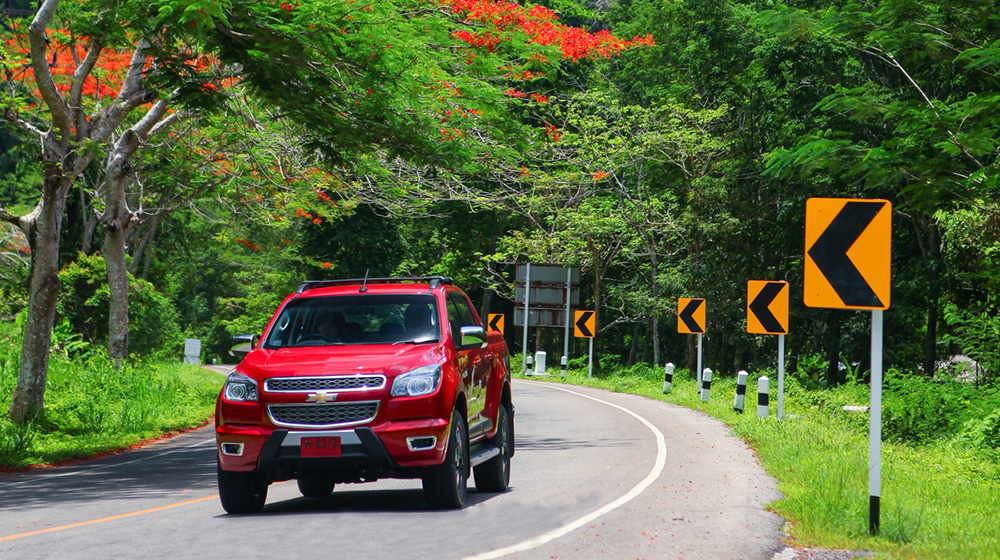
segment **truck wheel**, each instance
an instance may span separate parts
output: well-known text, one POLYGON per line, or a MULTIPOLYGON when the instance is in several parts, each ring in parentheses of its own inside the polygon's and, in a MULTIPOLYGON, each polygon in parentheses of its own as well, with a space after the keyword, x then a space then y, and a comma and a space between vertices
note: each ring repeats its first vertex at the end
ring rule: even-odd
POLYGON ((455 410, 452 417, 450 434, 443 464, 429 467, 425 473, 422 480, 425 498, 430 506, 436 509, 459 509, 464 505, 467 493, 467 484, 470 472, 469 465, 468 434, 465 420, 460 411, 455 410))
POLYGON ((491 439, 491 443, 500 450, 499 455, 475 467, 474 471, 476 487, 481 492, 505 492, 509 485, 511 459, 514 443, 510 414, 505 405, 500 405, 498 413, 498 426, 496 434, 491 439))
POLYGON ((225 511, 231 514, 247 514, 260 512, 265 504, 267 492, 267 484, 261 481, 250 472, 236 472, 226 471, 217 466, 217 475, 220 500, 225 511))
POLYGON ((324 498, 329 496, 333 491, 335 484, 328 477, 312 475, 307 476, 302 476, 296 480, 300 492, 304 497, 313 498, 324 498))

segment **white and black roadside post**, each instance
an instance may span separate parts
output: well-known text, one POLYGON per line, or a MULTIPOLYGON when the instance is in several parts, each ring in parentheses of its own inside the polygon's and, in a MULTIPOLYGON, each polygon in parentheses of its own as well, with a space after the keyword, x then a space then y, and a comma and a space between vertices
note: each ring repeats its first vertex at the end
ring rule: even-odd
POLYGON ((565 378, 567 374, 568 360, 567 356, 563 355, 560 362, 561 376, 563 378, 565 378))
POLYGON ((526 365, 525 374, 529 376, 533 375, 532 369, 533 367, 533 358, 531 354, 527 354, 526 361, 526 365))
POLYGON ((704 402, 708 402, 710 398, 710 393, 712 378, 712 370, 709 368, 704 368, 702 375, 702 389, 701 400, 704 402))
POLYGON ((758 378, 758 418, 763 419, 768 417, 769 411, 769 380, 767 376, 762 376, 758 378))
POLYGON ((870 426, 869 486, 870 503, 869 520, 869 527, 871 535, 878 535, 880 526, 881 459, 882 373, 883 343, 883 309, 872 310, 871 353, 870 426))
POLYGON ((674 372, 674 364, 668 362, 665 366, 663 393, 666 394, 670 393, 672 388, 672 380, 674 372))
POLYGON ((745 370, 738 371, 736 391, 733 408, 735 412, 742 414, 744 412, 746 388, 748 375, 745 370))

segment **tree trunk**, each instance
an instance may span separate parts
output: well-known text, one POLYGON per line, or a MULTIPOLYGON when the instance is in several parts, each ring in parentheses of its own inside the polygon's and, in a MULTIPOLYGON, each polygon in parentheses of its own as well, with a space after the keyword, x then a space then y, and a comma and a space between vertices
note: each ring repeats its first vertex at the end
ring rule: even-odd
POLYGON ((637 321, 633 326, 633 330, 629 348, 629 354, 626 363, 630 366, 636 364, 636 359, 637 347, 641 324, 637 321))
POLYGON ((39 205, 33 213, 22 220, 22 229, 27 235, 32 254, 31 259, 30 288, 26 322, 22 344, 20 368, 9 411, 9 418, 13 423, 20 424, 44 415, 44 399, 52 331, 60 288, 59 273, 60 241, 63 215, 70 182, 63 177, 54 169, 49 169, 42 187, 42 195, 39 205))
POLYGON ((942 262, 940 234, 936 221, 928 215, 925 228, 928 240, 928 253, 931 263, 931 275, 928 293, 927 314, 927 322, 925 334, 923 368, 925 375, 931 376, 935 373, 937 360, 936 343, 936 328, 938 320, 938 307, 941 290, 940 285, 940 270, 942 262))
POLYGON ((924 351, 923 370, 925 375, 932 376, 936 370, 936 327, 938 320, 938 298, 935 293, 928 303, 927 312, 927 322, 924 343, 924 351))
POLYGON ((109 287, 109 331, 108 350, 109 358, 115 361, 116 367, 120 367, 121 361, 128 358, 128 279, 125 254, 125 231, 121 229, 114 229, 108 228, 105 234, 104 249, 103 253, 105 261, 109 287))
MULTIPOLYGON (((594 314, 595 336, 600 330, 600 314, 602 301, 601 296, 601 289, 603 277, 602 256, 596 245, 589 239, 587 243, 594 266, 594 314)), ((593 356, 593 367, 594 371, 600 371, 600 351, 596 347, 593 356)))
POLYGON ((658 367, 661 361, 661 351, 659 335, 659 324, 657 308, 659 295, 658 276, 658 261, 655 244, 651 244, 650 250, 651 256, 651 292, 653 304, 652 311, 652 330, 653 360, 654 366, 658 367))
POLYGON ((128 356, 128 288, 129 284, 126 260, 126 242, 128 229, 133 219, 126 200, 126 186, 128 182, 131 168, 131 157, 139 144, 139 137, 129 129, 116 144, 106 166, 105 207, 101 220, 105 227, 104 254, 109 288, 109 331, 108 350, 109 358, 115 361, 116 369, 128 356))

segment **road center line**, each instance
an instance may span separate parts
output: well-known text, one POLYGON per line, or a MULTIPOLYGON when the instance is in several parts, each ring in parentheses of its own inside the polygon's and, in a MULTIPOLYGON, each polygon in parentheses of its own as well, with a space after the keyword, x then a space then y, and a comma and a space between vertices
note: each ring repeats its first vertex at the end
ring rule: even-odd
POLYGON ((147 514, 210 500, 216 499, 220 496, 216 495, 208 496, 164 506, 97 519, 80 522, 73 524, 54 527, 23 533, 0 537, 0 542, 4 542, 26 537, 76 528, 99 523, 103 523, 130 517, 147 514))
POLYGON ((637 497, 659 477, 665 467, 666 451, 665 438, 661 431, 646 419, 634 412, 624 407, 574 391, 557 386, 545 385, 546 387, 562 391, 598 402, 620 410, 633 417, 646 426, 653 434, 656 439, 657 447, 657 456, 653 467, 647 476, 627 493, 616 500, 595 511, 565 525, 533 538, 514 545, 468 557, 464 560, 491 560, 515 553, 528 551, 565 535, 618 508, 637 497))

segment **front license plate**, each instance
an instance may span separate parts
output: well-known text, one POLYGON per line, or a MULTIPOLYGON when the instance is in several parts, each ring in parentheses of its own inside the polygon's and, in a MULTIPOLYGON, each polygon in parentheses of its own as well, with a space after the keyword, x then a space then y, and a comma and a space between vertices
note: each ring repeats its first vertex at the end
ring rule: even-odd
POLYGON ((339 437, 329 436, 315 436, 311 437, 301 437, 300 450, 301 457, 339 457, 341 454, 341 442, 339 437))

